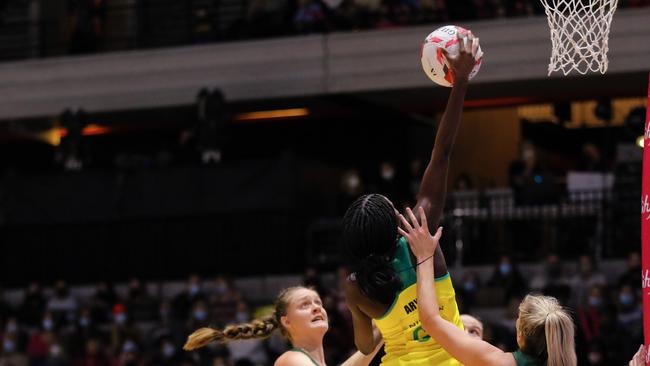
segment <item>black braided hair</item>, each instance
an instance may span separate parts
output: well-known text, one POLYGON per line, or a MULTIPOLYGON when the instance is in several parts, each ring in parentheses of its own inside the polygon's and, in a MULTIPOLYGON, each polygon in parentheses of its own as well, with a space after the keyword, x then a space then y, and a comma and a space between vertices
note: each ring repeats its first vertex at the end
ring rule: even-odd
POLYGON ((395 254, 398 224, 394 206, 385 196, 377 194, 370 194, 362 196, 352 203, 346 212, 343 219, 343 244, 347 250, 351 268, 355 274, 358 285, 363 294, 374 300, 383 304, 388 304, 392 303, 397 292, 402 289, 402 284, 391 264, 395 254))

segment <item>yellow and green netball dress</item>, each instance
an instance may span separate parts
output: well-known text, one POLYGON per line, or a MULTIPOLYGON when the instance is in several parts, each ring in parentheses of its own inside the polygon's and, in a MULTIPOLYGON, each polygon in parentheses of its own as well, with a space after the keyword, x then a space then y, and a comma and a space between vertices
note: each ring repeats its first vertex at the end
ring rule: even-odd
MULTIPOLYGON (((396 297, 392 305, 382 317, 374 320, 384 339, 386 355, 382 359, 382 366, 425 366, 457 366, 462 365, 450 355, 432 338, 423 330, 419 319, 418 306, 426 306, 417 302, 416 269, 412 263, 408 243, 403 236, 399 241, 393 266, 399 275, 403 285, 403 289, 396 297)), ((446 320, 463 329, 455 296, 455 292, 449 274, 435 280, 436 293, 440 308, 440 315, 446 320)))

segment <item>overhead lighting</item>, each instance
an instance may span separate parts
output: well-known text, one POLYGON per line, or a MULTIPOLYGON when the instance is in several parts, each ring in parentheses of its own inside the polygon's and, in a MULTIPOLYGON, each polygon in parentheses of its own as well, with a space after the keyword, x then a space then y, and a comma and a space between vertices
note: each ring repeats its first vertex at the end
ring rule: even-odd
POLYGON ((291 118, 308 116, 310 111, 306 108, 293 108, 291 109, 284 109, 274 110, 260 111, 241 113, 236 115, 235 119, 239 121, 250 121, 272 119, 291 118))
POLYGON ((644 136, 639 136, 638 138, 637 136, 636 142, 637 146, 641 147, 639 148, 644 148, 644 136))
MULTIPOLYGON (((107 127, 102 126, 95 124, 88 124, 87 126, 83 128, 82 133, 83 136, 102 135, 107 133, 111 130, 107 127)), ((65 128, 60 128, 58 129, 59 133, 59 137, 63 137, 67 136, 68 132, 69 131, 65 128)))

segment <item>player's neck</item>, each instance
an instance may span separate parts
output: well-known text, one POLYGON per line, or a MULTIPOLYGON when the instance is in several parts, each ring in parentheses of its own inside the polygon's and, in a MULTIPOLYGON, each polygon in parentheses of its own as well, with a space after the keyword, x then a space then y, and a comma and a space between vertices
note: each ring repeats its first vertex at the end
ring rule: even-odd
POLYGON ((326 364, 324 357, 324 352, 322 342, 322 336, 318 338, 304 338, 297 341, 293 342, 293 346, 302 350, 307 353, 321 366, 325 366, 326 364))

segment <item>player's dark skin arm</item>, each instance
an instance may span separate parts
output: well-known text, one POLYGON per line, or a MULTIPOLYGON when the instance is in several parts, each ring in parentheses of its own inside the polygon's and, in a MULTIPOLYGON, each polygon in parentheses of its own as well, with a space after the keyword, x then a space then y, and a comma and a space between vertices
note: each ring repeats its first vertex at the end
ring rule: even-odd
MULTIPOLYGON (((446 199, 448 174, 451 154, 460 124, 464 101, 468 85, 469 75, 474 67, 476 50, 473 43, 474 38, 471 32, 468 36, 468 46, 466 49, 461 39, 460 44, 460 54, 454 58, 445 55, 454 73, 455 79, 448 101, 437 132, 430 160, 424 173, 419 190, 416 207, 422 207, 428 219, 430 232, 434 232, 438 228, 445 204, 446 199)), ((435 271, 434 276, 439 277, 444 276, 448 271, 443 253, 439 245, 437 246, 434 256, 435 271)))

